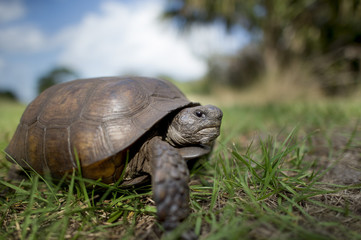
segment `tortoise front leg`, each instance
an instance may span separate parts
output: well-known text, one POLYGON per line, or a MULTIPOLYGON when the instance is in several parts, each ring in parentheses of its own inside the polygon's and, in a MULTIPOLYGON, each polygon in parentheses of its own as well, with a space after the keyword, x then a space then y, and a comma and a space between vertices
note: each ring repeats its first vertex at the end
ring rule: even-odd
POLYGON ((166 142, 163 141, 159 138, 153 138, 149 144, 150 159, 152 170, 152 181, 153 197, 157 207, 157 213, 158 219, 162 224, 166 231, 172 230, 178 226, 180 222, 186 218, 189 214, 189 188, 188 184, 189 180, 189 171, 186 163, 176 149, 166 142))

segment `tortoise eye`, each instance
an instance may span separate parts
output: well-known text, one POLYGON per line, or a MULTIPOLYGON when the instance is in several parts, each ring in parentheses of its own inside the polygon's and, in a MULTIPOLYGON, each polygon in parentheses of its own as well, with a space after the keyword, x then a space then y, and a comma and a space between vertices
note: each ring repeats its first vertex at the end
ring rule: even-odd
POLYGON ((200 118, 204 118, 205 116, 204 112, 200 111, 201 110, 196 110, 194 114, 198 117, 200 118))

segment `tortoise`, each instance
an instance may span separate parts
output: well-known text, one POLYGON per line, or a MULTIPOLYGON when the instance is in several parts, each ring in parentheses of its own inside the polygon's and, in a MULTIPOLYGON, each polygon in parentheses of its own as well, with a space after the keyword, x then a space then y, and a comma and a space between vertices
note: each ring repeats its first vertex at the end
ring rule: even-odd
POLYGON ((102 181, 106 183, 116 182, 124 172, 123 185, 140 184, 151 177, 154 200, 156 204, 158 221, 164 226, 165 230, 172 230, 189 215, 189 172, 187 161, 199 158, 210 153, 215 139, 219 136, 222 117, 222 110, 209 104, 205 106, 189 101, 175 85, 165 80, 142 77, 104 77, 102 78, 81 79, 63 83, 48 88, 27 106, 13 137, 5 150, 8 160, 14 160, 25 169, 31 168, 41 174, 50 173, 53 178, 60 178, 77 168, 76 156, 79 160, 83 177, 102 181))

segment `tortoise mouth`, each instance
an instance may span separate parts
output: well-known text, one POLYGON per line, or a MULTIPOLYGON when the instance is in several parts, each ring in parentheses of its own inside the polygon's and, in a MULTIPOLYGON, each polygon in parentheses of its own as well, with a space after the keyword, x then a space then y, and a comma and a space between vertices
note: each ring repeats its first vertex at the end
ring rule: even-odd
POLYGON ((202 135, 215 136, 219 136, 220 132, 220 127, 218 126, 208 126, 210 127, 203 128, 196 132, 202 135))
POLYGON ((205 144, 209 144, 213 142, 220 134, 220 127, 218 126, 215 127, 214 126, 210 127, 204 128, 198 131, 197 134, 201 139, 200 138, 200 143, 205 144))

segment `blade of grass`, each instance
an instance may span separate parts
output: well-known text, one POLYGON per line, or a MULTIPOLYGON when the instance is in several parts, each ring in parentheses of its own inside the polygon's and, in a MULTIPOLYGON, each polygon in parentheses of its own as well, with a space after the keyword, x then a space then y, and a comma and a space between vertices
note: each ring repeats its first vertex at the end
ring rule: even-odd
POLYGON ((22 230, 21 235, 22 239, 26 239, 29 227, 31 225, 32 221, 31 217, 32 213, 32 211, 35 201, 34 201, 36 193, 38 186, 38 179, 39 179, 37 175, 36 174, 33 178, 32 188, 30 190, 29 197, 29 201, 27 205, 27 207, 24 213, 25 217, 24 216, 24 221, 22 225, 22 230))
POLYGON ((79 185, 81 189, 81 191, 85 199, 86 204, 90 207, 91 207, 91 202, 89 198, 88 192, 82 176, 82 171, 81 164, 79 158, 79 157, 75 148, 74 149, 74 153, 77 166, 77 173, 79 177, 78 180, 79 185))
POLYGON ((72 201, 74 197, 73 193, 74 189, 75 181, 75 171, 73 171, 68 190, 68 192, 64 208, 64 212, 62 220, 62 227, 60 233, 59 239, 65 239, 66 232, 68 227, 69 223, 70 216, 69 213, 71 210, 70 206, 72 201))

